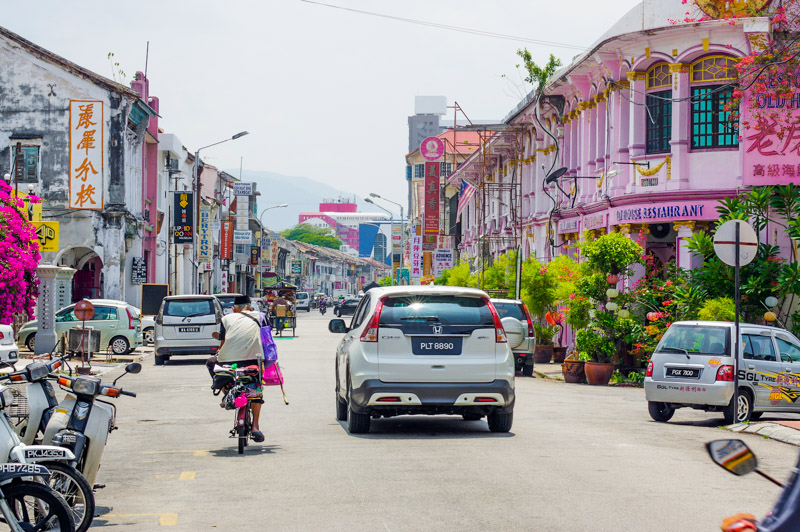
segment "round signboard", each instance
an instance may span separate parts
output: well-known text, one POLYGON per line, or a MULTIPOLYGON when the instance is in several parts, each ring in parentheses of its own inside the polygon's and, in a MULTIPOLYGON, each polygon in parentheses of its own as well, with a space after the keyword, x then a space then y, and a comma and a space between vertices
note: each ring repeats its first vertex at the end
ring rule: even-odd
POLYGON ((80 321, 84 321, 91 320, 94 315, 94 307, 88 300, 82 300, 77 302, 74 308, 73 312, 76 318, 80 321))
POLYGON ((444 155, 445 147, 443 140, 437 137, 432 136, 423 140, 420 146, 420 152, 423 158, 431 162, 439 160, 444 155))
POLYGON ((714 237, 714 247, 716 255, 726 264, 732 266, 736 266, 736 227, 739 226, 739 265, 743 266, 752 262, 756 255, 758 247, 758 241, 756 233, 752 226, 743 220, 731 220, 718 227, 714 237))

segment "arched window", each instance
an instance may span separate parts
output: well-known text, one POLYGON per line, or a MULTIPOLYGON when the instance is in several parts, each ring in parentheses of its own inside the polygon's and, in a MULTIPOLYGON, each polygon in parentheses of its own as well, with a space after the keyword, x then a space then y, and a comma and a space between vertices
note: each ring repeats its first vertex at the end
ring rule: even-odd
POLYGON ((670 152, 672 105, 671 75, 669 65, 665 63, 660 63, 651 67, 647 72, 646 118, 646 153, 650 154, 670 152))
POLYGON ((731 82, 737 79, 734 58, 718 55, 705 57, 691 64, 690 80, 692 84, 691 91, 692 110, 691 114, 692 132, 691 147, 698 149, 733 147, 738 147, 738 123, 730 121, 730 110, 725 109, 730 101, 733 88, 731 82))

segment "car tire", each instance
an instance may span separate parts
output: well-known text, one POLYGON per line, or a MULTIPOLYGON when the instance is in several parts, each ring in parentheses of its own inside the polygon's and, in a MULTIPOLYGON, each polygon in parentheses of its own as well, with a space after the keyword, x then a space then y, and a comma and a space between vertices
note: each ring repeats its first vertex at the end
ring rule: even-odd
POLYGON ((154 359, 155 365, 161 365, 165 366, 167 361, 169 360, 169 356, 167 355, 155 355, 154 359))
POLYGON ((463 420, 468 421, 477 421, 481 419, 482 419, 483 415, 478 413, 465 413, 467 414, 462 414, 462 416, 463 420))
POLYGON ((35 350, 35 334, 36 333, 28 335, 28 336, 25 341, 25 342, 26 347, 32 352, 36 351, 35 350))
POLYGON ((532 377, 533 375, 534 365, 532 364, 525 364, 522 369, 522 375, 528 377, 532 377))
POLYGON ((494 412, 488 415, 487 419, 489 428, 491 432, 500 433, 506 433, 510 431, 513 423, 513 411, 508 413, 498 412, 494 412))
POLYGON ((756 421, 760 419, 763 416, 764 412, 752 412, 750 416, 750 420, 752 421, 756 421))
POLYGON ((346 421, 348 417, 348 407, 347 402, 343 401, 340 397, 338 391, 335 391, 336 409, 336 421, 346 421))
POLYGON ((143 332, 143 343, 146 345, 153 345, 154 343, 154 328, 150 327, 147 327, 143 332))
POLYGON ((346 407, 347 407, 346 415, 347 427, 349 433, 356 434, 368 433, 370 429, 371 420, 368 414, 354 412, 352 408, 352 404, 350 386, 348 382, 348 390, 346 407))
POLYGON ((649 401, 648 404, 648 410, 652 419, 657 422, 668 422, 673 416, 675 412, 675 408, 668 404, 669 403, 649 401))
POLYGON ((127 355, 130 351, 130 344, 126 337, 118 336, 111 339, 109 343, 109 346, 114 355, 127 355))
POLYGON ((744 423, 750 420, 752 413, 752 398, 747 390, 741 389, 738 395, 739 402, 738 415, 733 402, 733 397, 730 403, 724 408, 723 412, 725 425, 729 425, 737 423, 744 423))

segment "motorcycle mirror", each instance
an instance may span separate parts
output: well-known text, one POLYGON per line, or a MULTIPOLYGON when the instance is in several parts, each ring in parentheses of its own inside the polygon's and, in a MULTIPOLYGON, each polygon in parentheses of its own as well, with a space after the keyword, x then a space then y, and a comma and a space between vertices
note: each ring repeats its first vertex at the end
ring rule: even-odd
POLYGON ((130 373, 137 374, 141 371, 142 367, 141 363, 135 362, 131 362, 133 363, 128 364, 125 369, 126 373, 130 373))
POLYGON ((738 476, 741 476, 757 470, 758 463, 755 455, 743 441, 736 439, 727 439, 723 440, 717 440, 706 443, 706 447, 709 454, 714 462, 726 470, 738 476))

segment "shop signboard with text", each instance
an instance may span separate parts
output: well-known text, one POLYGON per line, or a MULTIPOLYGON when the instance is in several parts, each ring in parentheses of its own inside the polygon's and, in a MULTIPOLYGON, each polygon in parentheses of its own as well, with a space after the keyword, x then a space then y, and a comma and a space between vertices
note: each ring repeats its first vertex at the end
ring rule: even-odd
POLYGON ((199 222, 198 239, 198 262, 203 263, 210 263, 212 258, 213 250, 213 245, 211 241, 210 221, 211 213, 209 205, 201 205, 199 213, 200 218, 199 222))
POLYGON ((234 182, 234 196, 249 196, 253 195, 253 182, 234 182))
POLYGON ((193 202, 194 192, 181 192, 174 194, 173 217, 173 243, 178 244, 193 243, 193 229, 194 223, 193 214, 193 202))
POLYGON ((248 230, 233 230, 233 243, 235 244, 250 245, 252 242, 252 231, 248 230))
POLYGON ((232 259, 233 237, 233 223, 229 221, 225 221, 221 223, 220 248, 220 259, 232 259))
POLYGON ((454 265, 454 249, 444 248, 442 249, 436 249, 433 255, 432 263, 433 275, 435 277, 439 277, 443 271, 452 268, 454 265))
POLYGON ((103 175, 104 167, 104 107, 102 101, 70 100, 69 105, 69 209, 78 209, 102 210, 104 197, 103 175))
POLYGON ((413 280, 421 277, 423 272, 422 247, 422 237, 419 235, 415 235, 411 237, 410 270, 410 276, 413 280))
POLYGON ((438 162, 426 162, 425 167, 424 190, 423 241, 423 251, 431 251, 435 249, 439 232, 440 204, 439 206, 440 194, 440 166, 438 162))
POLYGON ((656 203, 638 204, 622 206, 610 209, 610 221, 611 225, 646 223, 682 220, 713 220, 719 218, 716 209, 719 199, 698 201, 694 200, 682 201, 668 201, 656 203))

